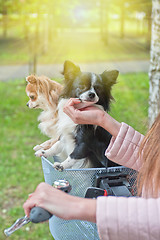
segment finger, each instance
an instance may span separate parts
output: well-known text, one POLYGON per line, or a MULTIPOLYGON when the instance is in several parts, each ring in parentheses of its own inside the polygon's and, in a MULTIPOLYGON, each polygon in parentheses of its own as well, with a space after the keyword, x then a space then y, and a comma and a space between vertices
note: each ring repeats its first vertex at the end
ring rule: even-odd
POLYGON ((81 100, 77 98, 70 98, 66 103, 64 106, 64 107, 73 106, 81 102, 81 100))
POLYGON ((28 194, 28 198, 32 197, 33 195, 33 193, 29 193, 31 194, 28 194))
POLYGON ((75 107, 69 107, 71 108, 64 109, 64 113, 66 113, 73 121, 75 114, 76 116, 76 111, 78 110, 73 108, 75 107))
POLYGON ((28 216, 26 217, 29 217, 31 209, 37 205, 35 203, 32 199, 32 202, 29 198, 23 205, 24 210, 26 215, 28 216))
POLYGON ((69 104, 72 105, 80 103, 82 101, 78 98, 70 98, 69 104))
POLYGON ((75 106, 76 104, 80 104, 81 102, 82 101, 75 99, 77 100, 73 100, 71 99, 64 105, 63 110, 64 112, 69 115, 72 114, 74 114, 75 109, 76 110, 75 106))

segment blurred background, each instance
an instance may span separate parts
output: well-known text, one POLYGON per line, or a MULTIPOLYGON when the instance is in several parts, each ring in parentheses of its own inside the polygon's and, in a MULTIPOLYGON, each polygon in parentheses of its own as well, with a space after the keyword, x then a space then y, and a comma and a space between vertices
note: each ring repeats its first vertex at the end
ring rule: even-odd
MULTIPOLYGON (((49 138, 42 134, 38 128, 38 123, 37 118, 41 110, 32 110, 26 107, 26 104, 29 100, 25 92, 26 83, 25 77, 32 73, 41 74, 46 75, 52 79, 62 82, 63 76, 59 73, 62 69, 65 60, 71 60, 79 65, 82 71, 85 70, 100 73, 109 68, 114 68, 120 71, 118 82, 114 87, 112 93, 115 99, 111 108, 110 114, 119 121, 128 123, 137 130, 145 134, 148 124, 148 107, 149 83, 148 72, 150 53, 151 25, 152 17, 151 18, 152 7, 151 0, 38 0, 0 0, 0 120, 0 225, 0 239, 5 240, 4 229, 11 226, 15 222, 17 218, 24 216, 23 205, 24 201, 28 198, 28 194, 34 191, 38 183, 44 180, 41 164, 41 159, 34 156, 33 146, 43 142, 49 138)), ((10 237, 11 240, 53 240, 48 227, 48 223, 40 224, 32 224, 30 223, 14 233, 10 237)))
MULTIPOLYGON (((40 65, 51 67, 50 64, 62 64, 67 58, 78 63, 109 62, 115 62, 133 60, 148 60, 149 56, 151 32, 151 0, 73 0, 40 0, 0 0, 0 65, 24 65, 23 71, 26 73, 38 73, 37 66, 40 65)), ((48 70, 50 76, 52 70, 48 70)))

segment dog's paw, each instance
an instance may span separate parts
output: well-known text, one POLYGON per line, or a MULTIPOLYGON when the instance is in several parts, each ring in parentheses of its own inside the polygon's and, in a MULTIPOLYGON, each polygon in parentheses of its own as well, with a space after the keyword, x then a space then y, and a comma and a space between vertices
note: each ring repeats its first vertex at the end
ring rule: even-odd
POLYGON ((53 165, 53 167, 57 170, 61 172, 65 169, 64 168, 62 164, 58 162, 55 162, 53 165))
POLYGON ((43 157, 41 156, 47 157, 45 155, 45 151, 43 150, 39 150, 35 152, 35 156, 38 157, 43 157))
POLYGON ((34 146, 33 150, 36 151, 40 150, 41 148, 42 150, 42 146, 41 145, 37 145, 35 146, 34 146))

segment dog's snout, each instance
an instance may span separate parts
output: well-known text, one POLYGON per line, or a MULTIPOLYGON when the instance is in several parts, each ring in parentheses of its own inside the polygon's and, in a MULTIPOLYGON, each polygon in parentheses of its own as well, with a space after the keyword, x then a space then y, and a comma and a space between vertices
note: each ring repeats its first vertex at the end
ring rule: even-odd
POLYGON ((91 92, 89 94, 89 98, 92 99, 95 97, 95 93, 91 92))
POLYGON ((26 106, 29 107, 29 103, 27 102, 26 106))

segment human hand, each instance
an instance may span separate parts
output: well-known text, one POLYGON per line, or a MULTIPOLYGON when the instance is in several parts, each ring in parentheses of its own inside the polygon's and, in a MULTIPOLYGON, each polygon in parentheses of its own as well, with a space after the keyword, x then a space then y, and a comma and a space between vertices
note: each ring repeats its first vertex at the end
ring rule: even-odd
POLYGON ((30 211, 33 207, 37 206, 45 209, 51 213, 51 214, 55 215, 60 218, 67 220, 76 219, 89 221, 96 222, 96 200, 90 199, 85 199, 77 197, 72 196, 62 191, 58 190, 46 183, 40 183, 32 194, 29 194, 28 200, 24 203, 23 207, 26 215, 29 217, 30 211))
POLYGON ((75 98, 71 98, 65 105, 63 109, 64 112, 77 124, 88 124, 97 125, 101 125, 101 122, 105 113, 105 112, 100 106, 93 104, 89 106, 87 106, 87 104, 85 108, 85 103, 83 108, 79 108, 83 103, 78 99, 75 98))
POLYGON ((33 207, 37 206, 45 209, 51 213, 52 214, 56 215, 61 218, 67 219, 70 218, 70 214, 68 210, 72 208, 71 207, 70 195, 67 194, 61 191, 56 189, 48 184, 43 182, 39 184, 34 192, 30 194, 27 200, 24 204, 23 207, 25 211, 25 213, 29 218, 30 211, 33 207), (65 200, 65 205, 64 202, 64 198, 65 200))

